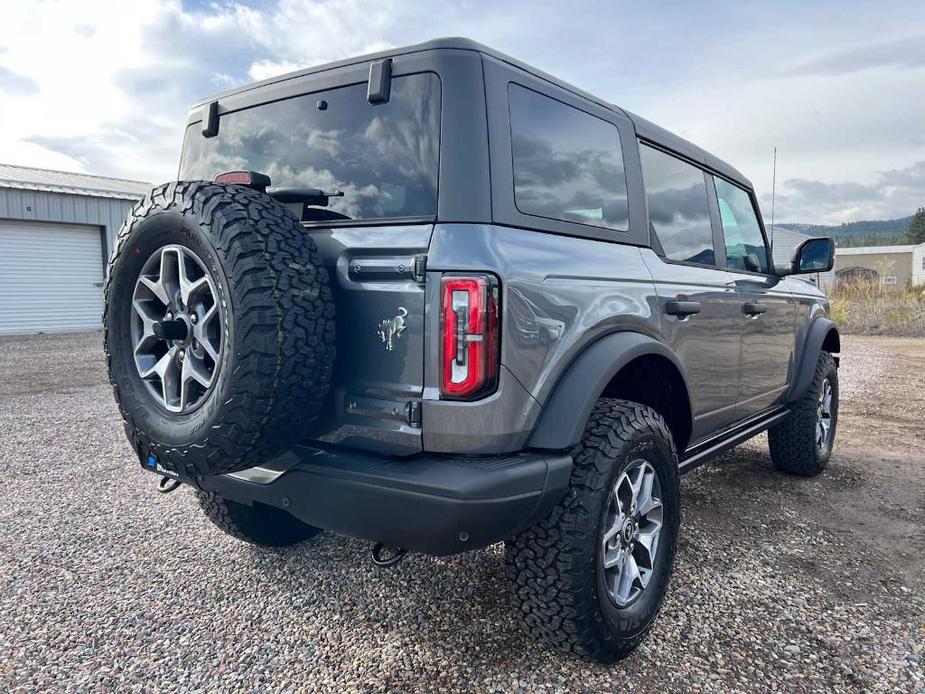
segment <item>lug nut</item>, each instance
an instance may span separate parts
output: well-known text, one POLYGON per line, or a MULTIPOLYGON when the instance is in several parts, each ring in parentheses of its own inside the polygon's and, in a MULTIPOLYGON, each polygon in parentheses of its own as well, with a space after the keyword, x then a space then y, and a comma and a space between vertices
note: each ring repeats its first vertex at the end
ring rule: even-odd
POLYGON ((196 324, 198 320, 198 318, 196 314, 191 312, 190 317, 190 321, 192 324, 196 324))
POLYGON ((179 359, 182 361, 185 357, 185 351, 186 350, 180 349, 178 353, 179 359))

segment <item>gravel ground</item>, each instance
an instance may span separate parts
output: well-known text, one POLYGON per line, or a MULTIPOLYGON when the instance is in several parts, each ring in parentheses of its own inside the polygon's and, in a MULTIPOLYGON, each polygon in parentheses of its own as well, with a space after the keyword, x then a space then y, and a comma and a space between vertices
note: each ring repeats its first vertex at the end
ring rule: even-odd
POLYGON ((188 490, 165 496, 154 492, 155 478, 133 463, 104 374, 98 335, 0 339, 0 678, 7 690, 301 690, 658 691, 662 690, 921 691, 925 688, 925 436, 923 418, 925 340, 858 338, 845 340, 841 420, 836 451, 827 473, 813 480, 787 478, 771 471, 765 442, 759 438, 684 478, 684 521, 675 577, 657 626, 634 655, 610 668, 562 657, 521 634, 514 620, 499 546, 445 560, 412 555, 391 571, 371 566, 368 543, 328 534, 285 552, 255 549, 223 535, 204 519, 188 490))

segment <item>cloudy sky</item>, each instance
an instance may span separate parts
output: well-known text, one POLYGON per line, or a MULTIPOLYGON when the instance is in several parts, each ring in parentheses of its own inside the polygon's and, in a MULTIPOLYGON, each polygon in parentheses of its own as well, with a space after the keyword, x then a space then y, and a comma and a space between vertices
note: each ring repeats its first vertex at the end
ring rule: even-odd
POLYGON ((190 103, 202 96, 300 67, 440 36, 463 35, 489 44, 675 131, 734 164, 754 181, 769 215, 772 147, 778 146, 777 220, 825 223, 906 216, 925 203, 925 2, 919 0, 864 2, 853 0, 770 0, 766 2, 613 0, 597 2, 373 0, 182 1, 178 0, 21 0, 5 3, 0 31, 0 161, 160 182, 175 177, 182 129, 190 103))

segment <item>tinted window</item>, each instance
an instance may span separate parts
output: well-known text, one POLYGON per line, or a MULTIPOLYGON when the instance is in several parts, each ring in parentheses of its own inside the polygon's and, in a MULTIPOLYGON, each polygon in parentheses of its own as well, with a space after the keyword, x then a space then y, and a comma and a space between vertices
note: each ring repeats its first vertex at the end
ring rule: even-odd
POLYGON ((512 83, 509 91, 515 198, 517 208, 523 213, 555 219, 621 230, 628 229, 628 211, 626 183, 619 132, 613 124, 512 83))
POLYGON ((673 260, 709 265, 715 264, 715 257, 706 183, 703 171, 681 160, 653 148, 641 145, 640 152, 651 226, 666 257, 673 260))
POLYGON ((181 163, 181 179, 210 179, 222 171, 248 169, 263 172, 271 177, 273 187, 313 187, 328 192, 343 191, 343 197, 331 197, 327 208, 306 209, 305 218, 374 219, 388 217, 433 217, 436 213, 440 107, 440 84, 437 75, 429 73, 393 78, 388 103, 372 105, 367 102, 367 84, 358 84, 265 104, 221 116, 219 134, 213 138, 202 138, 198 122, 188 128, 181 163), (318 105, 321 100, 327 105, 323 110, 318 105))
POLYGON ((720 178, 714 178, 725 241, 727 266, 731 269, 768 273, 767 252, 759 223, 749 194, 744 190, 720 178))

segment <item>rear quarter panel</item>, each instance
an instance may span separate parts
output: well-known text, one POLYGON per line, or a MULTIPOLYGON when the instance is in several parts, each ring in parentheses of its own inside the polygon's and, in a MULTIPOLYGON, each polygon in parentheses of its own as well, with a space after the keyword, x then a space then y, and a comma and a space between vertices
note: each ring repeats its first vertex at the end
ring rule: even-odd
POLYGON ((502 291, 501 396, 474 403, 439 401, 439 278, 428 276, 424 409, 424 450, 481 452, 518 449, 524 445, 550 392, 574 358, 594 341, 611 332, 629 330, 660 338, 655 287, 638 247, 494 225, 472 224, 437 224, 428 256, 428 270, 434 273, 467 271, 492 272, 500 278, 502 291))

